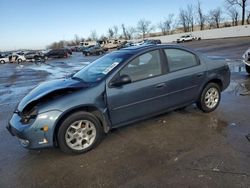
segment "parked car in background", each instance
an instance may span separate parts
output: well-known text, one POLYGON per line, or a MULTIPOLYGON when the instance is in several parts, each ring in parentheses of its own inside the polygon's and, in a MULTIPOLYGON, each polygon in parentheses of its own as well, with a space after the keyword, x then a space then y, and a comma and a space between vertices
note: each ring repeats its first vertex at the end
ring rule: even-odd
POLYGON ((24 55, 27 61, 44 61, 45 60, 45 56, 42 52, 36 51, 31 51, 29 52, 28 52, 24 55))
POLYGON ((69 50, 63 49, 54 49, 56 50, 51 50, 45 54, 44 54, 46 58, 67 58, 69 56, 68 51, 69 50))
POLYGON ((196 40, 201 40, 201 38, 199 37, 194 37, 193 35, 189 34, 188 35, 184 35, 177 39, 177 43, 184 42, 186 42, 196 40))
POLYGON ((128 47, 133 46, 134 43, 133 42, 129 42, 126 41, 122 42, 122 43, 118 45, 117 50, 119 50, 123 48, 127 48, 128 47))
POLYGON ((149 39, 144 39, 144 40, 137 42, 133 44, 134 46, 145 45, 154 44, 152 45, 161 44, 161 40, 149 39))
POLYGON ((103 135, 111 129, 119 127, 172 110, 184 107, 191 104, 196 103, 199 109, 205 112, 212 112, 218 107, 221 97, 221 92, 227 88, 230 82, 230 69, 225 61, 209 59, 201 54, 186 48, 170 45, 143 45, 141 46, 131 47, 112 52, 98 59, 85 67, 71 77, 47 82, 40 84, 24 97, 18 105, 11 119, 7 128, 11 134, 19 138, 23 146, 31 149, 49 147, 58 145, 61 150, 68 153, 83 153, 88 151, 96 146, 101 142, 103 135))
POLYGON ((249 75, 250 73, 250 48, 243 54, 242 58, 243 56, 243 61, 245 65, 246 71, 249 75))
POLYGON ((12 63, 19 63, 27 61, 26 60, 25 56, 23 55, 19 55, 18 53, 14 53, 10 55, 9 58, 9 62, 12 63))
POLYGON ((4 64, 9 62, 9 57, 7 55, 1 54, 0 55, 0 64, 4 64))
POLYGON ((87 48, 82 51, 82 52, 85 56, 96 55, 101 55, 106 52, 105 51, 102 47, 99 46, 101 45, 95 45, 93 46, 87 47, 87 48))
POLYGON ((66 52, 67 50, 68 55, 72 55, 72 50, 69 48, 65 48, 66 52))
POLYGON ((159 44, 163 43, 160 41, 162 40, 157 40, 153 39, 155 40, 151 39, 146 39, 145 41, 144 39, 144 44, 156 44, 154 45, 159 44))

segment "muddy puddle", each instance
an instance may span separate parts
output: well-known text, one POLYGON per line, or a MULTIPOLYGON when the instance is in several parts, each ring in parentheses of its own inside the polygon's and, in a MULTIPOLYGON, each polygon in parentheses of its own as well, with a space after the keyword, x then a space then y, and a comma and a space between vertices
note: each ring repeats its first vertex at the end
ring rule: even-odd
POLYGON ((17 66, 17 69, 22 69, 22 68, 35 70, 36 71, 43 71, 49 73, 48 77, 47 75, 47 80, 61 78, 65 77, 75 72, 76 72, 84 67, 90 63, 88 62, 79 62, 75 63, 71 62, 64 62, 58 61, 60 62, 46 63, 38 63, 32 64, 27 67, 22 66, 17 66))
POLYGON ((231 93, 229 94, 244 96, 250 95, 250 78, 247 73, 245 69, 245 65, 241 59, 230 59, 224 58, 220 56, 209 56, 209 58, 216 60, 222 60, 226 61, 230 69, 231 73, 231 81, 229 86, 226 90, 226 92, 231 93), (241 74, 238 74, 239 73, 241 74))

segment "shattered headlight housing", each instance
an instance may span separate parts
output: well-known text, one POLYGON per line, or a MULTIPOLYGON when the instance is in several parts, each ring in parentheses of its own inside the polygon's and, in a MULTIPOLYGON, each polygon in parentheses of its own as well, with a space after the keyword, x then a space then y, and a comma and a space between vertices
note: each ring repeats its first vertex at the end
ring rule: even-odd
POLYGON ((21 121, 23 124, 27 124, 31 123, 32 120, 35 120, 38 114, 38 110, 37 107, 33 107, 30 111, 20 112, 17 114, 21 117, 21 121))

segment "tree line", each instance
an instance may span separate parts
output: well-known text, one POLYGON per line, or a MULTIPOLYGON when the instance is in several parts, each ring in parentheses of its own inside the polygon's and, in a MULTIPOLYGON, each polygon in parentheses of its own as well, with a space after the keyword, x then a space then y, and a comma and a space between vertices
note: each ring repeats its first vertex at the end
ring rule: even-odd
POLYGON ((98 37, 96 30, 91 31, 89 37, 85 38, 75 35, 73 40, 69 41, 63 41, 55 42, 49 45, 48 48, 61 48, 64 46, 76 46, 85 41, 107 40, 110 39, 121 39, 130 40, 134 38, 144 38, 149 36, 162 35, 167 35, 172 34, 176 32, 191 32, 195 30, 200 30, 216 28, 234 26, 248 24, 250 24, 250 10, 245 9, 249 6, 246 0, 224 0, 224 10, 220 7, 211 10, 206 12, 202 9, 202 5, 199 0, 198 0, 196 4, 189 4, 185 7, 179 8, 179 13, 175 15, 171 13, 169 14, 157 24, 153 25, 151 21, 145 19, 141 19, 138 21, 136 26, 127 26, 124 24, 119 25, 121 26, 116 25, 109 27, 106 34, 103 34, 98 37), (158 29, 161 33, 151 33, 158 29))

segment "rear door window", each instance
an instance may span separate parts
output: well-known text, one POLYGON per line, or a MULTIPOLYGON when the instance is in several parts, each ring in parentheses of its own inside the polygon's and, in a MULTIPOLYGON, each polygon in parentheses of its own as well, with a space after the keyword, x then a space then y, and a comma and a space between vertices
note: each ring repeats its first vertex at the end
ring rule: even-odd
POLYGON ((197 60, 196 56, 194 54, 184 50, 178 49, 164 49, 164 51, 167 57, 169 70, 171 72, 183 69, 189 68, 195 66, 196 66, 200 63, 197 60))

